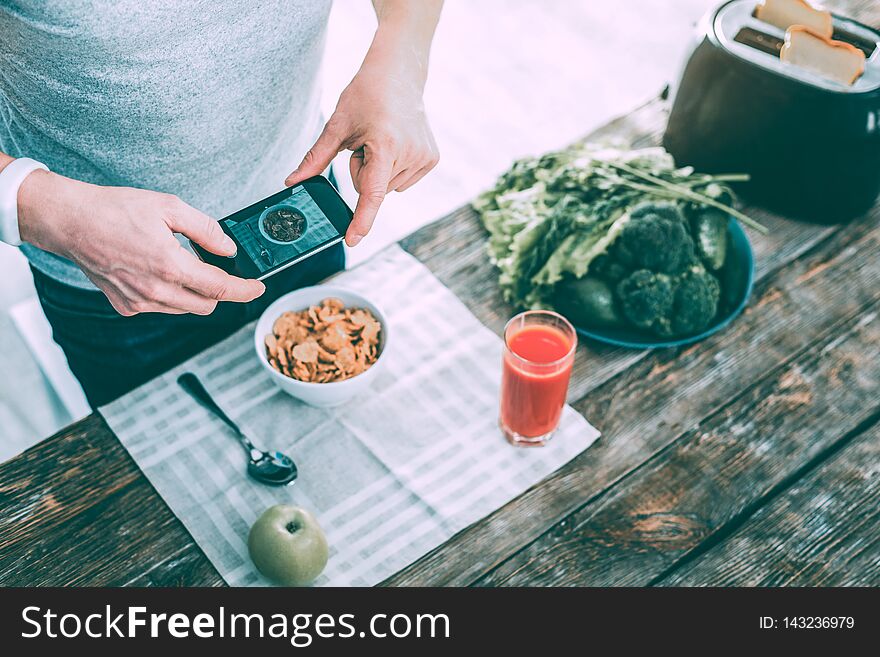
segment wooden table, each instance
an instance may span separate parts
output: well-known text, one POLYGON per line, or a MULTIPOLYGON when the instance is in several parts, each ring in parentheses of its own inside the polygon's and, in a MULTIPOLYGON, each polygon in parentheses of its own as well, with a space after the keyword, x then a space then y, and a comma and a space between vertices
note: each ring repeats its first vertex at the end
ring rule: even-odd
MULTIPOLYGON (((757 259, 757 285, 746 312, 726 330, 698 344, 678 349, 631 351, 590 343, 580 345, 570 400, 604 433, 600 441, 538 485, 387 580, 393 585, 880 585, 880 261, 880 207, 864 218, 841 227, 800 224, 749 207, 748 211, 772 230, 766 237, 752 235, 757 259)), ((129 457, 100 415, 93 414, 0 466, 0 585, 223 585, 217 572, 129 457)), ((485 233, 467 206, 404 240, 403 246, 427 265, 484 323, 498 333, 513 310, 502 301, 484 249, 485 233)), ((624 136, 641 146, 656 143, 665 123, 667 104, 658 99, 595 132, 591 137, 624 136)))

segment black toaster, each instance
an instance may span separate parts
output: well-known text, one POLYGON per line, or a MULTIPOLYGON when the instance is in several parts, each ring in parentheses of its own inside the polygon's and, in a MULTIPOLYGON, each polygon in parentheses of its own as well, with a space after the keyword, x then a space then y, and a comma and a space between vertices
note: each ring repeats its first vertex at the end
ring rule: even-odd
POLYGON ((749 199, 791 217, 826 223, 842 222, 868 211, 880 192, 880 32, 860 23, 834 15, 834 39, 850 43, 866 54, 865 72, 851 85, 841 84, 779 59, 785 32, 753 17, 757 0, 731 0, 710 13, 702 20, 696 45, 686 63, 674 96, 663 144, 679 165, 691 165, 701 172, 748 172, 752 178, 736 190, 749 199))

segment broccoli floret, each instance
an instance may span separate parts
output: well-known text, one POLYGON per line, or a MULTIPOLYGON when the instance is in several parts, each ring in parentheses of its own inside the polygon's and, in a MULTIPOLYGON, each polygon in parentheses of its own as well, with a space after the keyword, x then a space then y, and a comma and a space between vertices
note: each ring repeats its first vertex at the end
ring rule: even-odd
POLYGON ((692 335, 705 329, 716 316, 720 294, 720 286, 718 280, 697 263, 678 275, 672 276, 643 269, 635 271, 617 284, 615 291, 623 315, 635 326, 663 337, 692 335))
POLYGON ((617 297, 624 316, 637 327, 667 336, 671 330, 669 319, 674 304, 674 290, 671 277, 641 268, 619 282, 616 288, 617 297))
POLYGON ((630 270, 646 269, 651 271, 668 274, 677 274, 695 261, 695 250, 694 243, 681 212, 674 203, 646 202, 633 209, 630 213, 630 218, 614 244, 613 254, 617 261, 630 270))
POLYGON ((706 328, 716 316, 720 295, 720 286, 717 278, 709 273, 701 265, 693 266, 676 278, 674 300, 671 318, 671 325, 673 333, 677 335, 687 335, 697 333, 706 328))
POLYGON ((591 265, 590 272, 616 285, 614 291, 621 313, 632 325, 663 337, 692 335, 705 329, 715 318, 719 307, 720 287, 718 279, 703 266, 697 258, 695 243, 690 233, 690 226, 675 203, 647 202, 634 208, 608 254, 598 257, 591 265))
POLYGON ((616 283, 628 275, 631 272, 609 255, 606 253, 595 258, 589 266, 589 272, 598 276, 611 283, 616 283))
POLYGON ((653 215, 672 221, 679 221, 684 222, 684 215, 678 205, 672 202, 654 201, 645 201, 636 205, 630 212, 630 217, 637 219, 648 216, 653 215))

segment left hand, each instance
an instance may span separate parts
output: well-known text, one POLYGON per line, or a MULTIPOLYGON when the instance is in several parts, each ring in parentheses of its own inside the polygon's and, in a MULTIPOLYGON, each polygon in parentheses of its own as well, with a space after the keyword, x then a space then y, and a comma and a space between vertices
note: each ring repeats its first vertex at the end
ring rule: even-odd
POLYGON ((349 246, 356 246, 371 228, 380 206, 388 192, 406 190, 428 173, 439 161, 438 150, 426 117, 422 97, 423 82, 417 72, 406 71, 399 58, 376 57, 372 61, 368 59, 340 97, 336 108, 315 144, 308 152, 299 166, 284 181, 288 187, 323 172, 338 153, 345 149, 353 151, 350 161, 351 176, 359 196, 352 222, 346 234, 346 241, 349 246))

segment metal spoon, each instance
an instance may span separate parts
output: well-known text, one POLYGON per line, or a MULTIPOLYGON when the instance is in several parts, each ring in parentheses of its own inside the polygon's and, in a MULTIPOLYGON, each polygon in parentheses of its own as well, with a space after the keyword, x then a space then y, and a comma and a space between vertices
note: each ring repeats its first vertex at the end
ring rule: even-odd
POLYGON ((255 241, 259 247, 261 256, 267 264, 270 267, 274 265, 275 261, 273 257, 259 238, 256 232, 250 224, 245 224, 250 231, 255 241))
POLYGON ((254 446, 234 421, 230 419, 214 400, 195 374, 188 372, 181 375, 178 379, 178 384, 200 404, 215 415, 230 427, 247 453, 249 460, 247 468, 249 475, 262 483, 273 485, 289 485, 294 482, 298 474, 297 466, 291 458, 277 451, 267 452, 260 450, 254 446))

